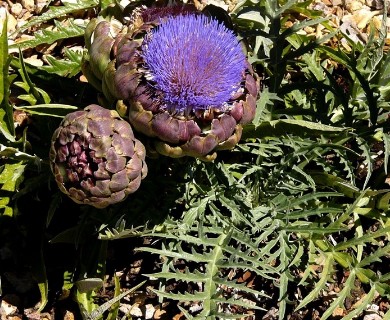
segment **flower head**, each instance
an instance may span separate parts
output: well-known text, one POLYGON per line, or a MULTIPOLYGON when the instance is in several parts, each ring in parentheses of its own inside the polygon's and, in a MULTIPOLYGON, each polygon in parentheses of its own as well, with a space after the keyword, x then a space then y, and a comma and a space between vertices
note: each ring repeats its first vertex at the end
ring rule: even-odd
POLYGON ((92 22, 88 30, 95 30, 86 37, 91 43, 89 50, 90 59, 83 64, 83 70, 90 81, 99 80, 105 97, 110 101, 116 100, 117 109, 123 115, 127 115, 130 123, 136 131, 150 137, 149 151, 173 157, 191 156, 207 160, 214 160, 218 150, 232 149, 241 138, 242 126, 252 121, 255 115, 256 101, 259 91, 259 80, 251 66, 233 32, 222 24, 191 7, 172 6, 172 7, 142 9, 136 13, 131 25, 123 27, 118 35, 112 38, 109 31, 113 22, 103 21, 92 22))
POLYGON ((213 107, 223 109, 225 103, 229 101, 241 84, 246 66, 245 56, 240 45, 232 31, 228 30, 224 25, 203 15, 195 15, 180 15, 168 18, 146 36, 142 46, 142 51, 141 55, 144 60, 146 70, 146 76, 149 81, 149 85, 159 92, 163 101, 163 105, 168 111, 188 114, 199 109, 204 110, 213 107))
POLYGON ((121 119, 116 111, 111 111, 96 105, 90 105, 83 110, 77 111, 67 115, 53 134, 50 153, 51 167, 60 190, 66 194, 77 203, 88 204, 98 208, 103 208, 109 205, 122 201, 131 193, 135 192, 140 185, 141 181, 147 174, 147 167, 145 161, 145 147, 134 137, 132 129, 128 122, 121 119))

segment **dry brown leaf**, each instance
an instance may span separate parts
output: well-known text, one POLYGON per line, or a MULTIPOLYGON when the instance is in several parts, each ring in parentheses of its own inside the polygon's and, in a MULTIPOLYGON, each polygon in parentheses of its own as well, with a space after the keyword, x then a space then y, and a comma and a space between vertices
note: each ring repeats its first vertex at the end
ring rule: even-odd
POLYGON ((180 313, 176 315, 171 319, 174 320, 182 320, 182 317, 185 315, 182 313, 180 313))
POLYGON ((161 315, 162 316, 167 313, 165 310, 157 309, 156 310, 154 314, 153 319, 161 319, 161 315))
POLYGON ((345 310, 343 308, 339 307, 338 307, 333 311, 332 315, 333 317, 344 316, 345 314, 345 310))

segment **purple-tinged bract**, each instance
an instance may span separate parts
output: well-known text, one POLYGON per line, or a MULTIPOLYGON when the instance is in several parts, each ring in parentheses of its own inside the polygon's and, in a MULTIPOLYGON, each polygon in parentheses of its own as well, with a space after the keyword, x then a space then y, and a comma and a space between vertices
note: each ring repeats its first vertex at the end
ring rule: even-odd
POLYGON ((221 108, 231 99, 232 95, 240 86, 246 65, 246 59, 241 47, 232 31, 227 29, 224 25, 203 15, 181 15, 169 18, 159 26, 152 30, 146 37, 142 46, 142 57, 144 61, 146 70, 146 76, 152 86, 161 92, 167 110, 188 114, 199 109, 205 110, 211 107, 221 108))
POLYGON ((74 112, 67 115, 53 134, 50 153, 50 165, 56 181, 61 191, 66 194, 77 203, 91 205, 97 208, 103 208, 115 203, 122 201, 130 194, 134 192, 139 188, 141 181, 147 174, 147 167, 145 161, 145 149, 142 143, 134 138, 133 132, 129 123, 119 117, 116 111, 105 109, 97 105, 91 105, 82 110, 74 112))
POLYGON ((143 8, 135 11, 128 25, 123 27, 118 34, 110 32, 114 22, 93 20, 87 29, 86 38, 89 54, 83 64, 83 70, 88 80, 101 90, 110 103, 116 102, 117 109, 122 116, 127 116, 134 130, 150 138, 149 151, 172 157, 192 156, 208 161, 215 159, 218 150, 232 149, 240 140, 243 126, 254 119, 256 108, 256 101, 259 91, 259 79, 247 60, 243 49, 232 31, 216 20, 205 15, 191 6, 181 6, 143 8))

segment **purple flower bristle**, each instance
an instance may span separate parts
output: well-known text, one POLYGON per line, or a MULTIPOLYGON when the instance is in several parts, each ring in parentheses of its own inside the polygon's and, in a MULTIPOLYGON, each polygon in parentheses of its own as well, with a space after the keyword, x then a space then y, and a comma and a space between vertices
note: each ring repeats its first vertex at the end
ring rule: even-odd
POLYGON ((157 7, 147 8, 141 11, 141 16, 144 23, 146 23, 158 20, 165 18, 169 16, 175 16, 187 14, 196 14, 197 12, 195 6, 187 4, 188 5, 182 5, 174 4, 176 5, 161 7, 157 7))
POLYGON ((240 87, 245 67, 245 56, 240 45, 233 32, 217 21, 202 15, 193 15, 189 14, 170 17, 164 21, 147 35, 142 46, 142 51, 141 55, 144 61, 147 79, 152 87, 160 92, 166 108, 171 111, 188 113, 198 110, 203 110, 213 107, 222 109, 232 96, 240 87))

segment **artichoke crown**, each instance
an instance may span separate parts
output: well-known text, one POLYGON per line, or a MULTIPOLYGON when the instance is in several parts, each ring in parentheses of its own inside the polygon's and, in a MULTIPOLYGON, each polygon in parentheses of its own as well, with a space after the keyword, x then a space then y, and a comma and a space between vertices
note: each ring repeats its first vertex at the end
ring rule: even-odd
POLYGON ((128 122, 120 118, 116 111, 106 109, 96 105, 90 105, 83 110, 74 112, 67 115, 53 134, 50 152, 50 165, 60 190, 78 203, 91 205, 98 208, 103 208, 123 200, 139 188, 141 181, 147 174, 147 167, 145 161, 145 149, 142 143, 135 139, 131 127, 128 122))
POLYGON ((217 150, 232 149, 240 139, 243 125, 252 121, 255 115, 256 101, 259 90, 258 78, 247 61, 240 45, 233 32, 216 20, 207 17, 190 6, 176 6, 162 9, 157 8, 140 10, 133 18, 130 26, 122 28, 118 33, 110 31, 114 22, 102 21, 93 23, 97 25, 93 33, 88 35, 90 59, 83 64, 86 76, 101 89, 109 101, 116 101, 117 110, 125 110, 129 120, 135 130, 151 138, 157 151, 162 154, 173 157, 192 156, 207 160, 215 159, 217 150))

